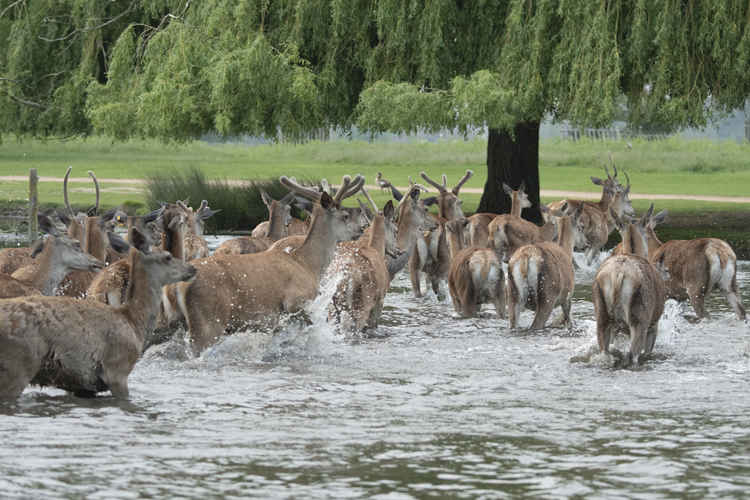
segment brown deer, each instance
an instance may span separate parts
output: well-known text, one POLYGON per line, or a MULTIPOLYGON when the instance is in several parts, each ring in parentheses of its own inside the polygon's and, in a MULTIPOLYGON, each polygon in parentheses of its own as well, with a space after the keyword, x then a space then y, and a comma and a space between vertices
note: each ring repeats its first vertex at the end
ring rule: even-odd
POLYGON ((564 211, 567 207, 563 206, 563 211, 557 211, 551 215, 559 217, 558 225, 559 233, 557 242, 541 242, 520 247, 511 257, 508 263, 508 306, 510 327, 516 329, 522 308, 526 307, 535 311, 534 319, 530 327, 531 331, 544 328, 554 308, 559 305, 562 311, 562 317, 565 327, 571 328, 570 312, 574 287, 573 249, 577 232, 582 229, 579 222, 584 208, 579 206, 571 215, 565 215, 564 211))
POLYGON ((184 235, 184 244, 185 260, 188 261, 209 256, 209 248, 203 236, 205 224, 205 220, 219 212, 221 210, 212 210, 208 205, 207 200, 202 200, 198 210, 194 211, 193 208, 188 206, 186 202, 178 200, 176 203, 184 212, 186 217, 186 229, 184 235))
POLYGON ((392 252, 395 248, 396 230, 394 222, 394 208, 392 202, 388 200, 382 213, 377 213, 377 208, 372 222, 366 233, 356 241, 339 243, 337 251, 327 271, 327 275, 341 278, 329 306, 329 318, 346 330, 359 331, 377 327, 386 293, 391 280, 386 263, 386 247, 390 246, 392 252))
POLYGON ((62 235, 48 235, 42 239, 38 240, 33 248, 31 256, 35 259, 36 265, 32 266, 27 266, 16 271, 11 277, 7 275, 0 275, 0 298, 10 298, 20 295, 14 295, 12 290, 5 288, 16 282, 21 282, 47 296, 54 295, 57 288, 68 273, 73 270, 83 270, 93 272, 100 270, 103 266, 102 262, 83 252, 78 242, 62 235))
MULTIPOLYGON (((490 248, 494 249, 503 262, 508 262, 510 258, 517 249, 524 245, 553 241, 557 235, 557 230, 553 218, 549 218, 542 227, 520 217, 508 215, 501 215, 492 220, 488 227, 490 248)), ((540 207, 543 213, 549 211, 545 206, 540 207)))
POLYGON ((693 308, 698 320, 707 316, 704 304, 706 295, 716 289, 720 290, 739 320, 746 320, 746 312, 741 302, 736 277, 736 256, 730 245, 723 240, 715 238, 701 238, 690 240, 671 240, 661 244, 653 231, 648 234, 649 245, 660 245, 648 256, 651 262, 665 270, 669 276, 665 279, 667 297, 680 301, 688 300, 693 308))
POLYGON ((637 223, 621 219, 612 214, 624 243, 624 254, 609 257, 601 266, 595 277, 592 289, 592 300, 594 304, 599 348, 602 353, 609 353, 609 347, 612 336, 619 328, 629 331, 631 343, 628 357, 622 361, 625 366, 642 362, 644 357, 652 352, 658 331, 658 322, 663 312, 666 295, 665 284, 660 270, 648 260, 648 247, 646 239, 646 228, 653 213, 653 205, 637 223))
POLYGON ((134 248, 130 249, 131 274, 127 304, 121 307, 112 307, 98 302, 76 300, 69 297, 53 297, 37 296, 0 300, 0 373, 0 399, 16 399, 27 385, 54 386, 81 396, 92 396, 108 390, 117 398, 128 398, 128 377, 141 354, 144 337, 154 326, 159 306, 160 288, 166 284, 191 278, 195 273, 195 269, 165 253, 144 254, 134 248))
MULTIPOLYGON (((16 271, 21 268, 28 265, 33 265, 34 261, 32 254, 32 247, 18 247, 10 248, 0 249, 0 274, 12 275, 16 271)), ((39 214, 37 218, 40 231, 47 234, 57 235, 59 232, 49 216, 45 214, 39 214)))
POLYGON ((502 185, 504 191, 511 199, 511 210, 509 214, 480 213, 469 216, 467 240, 471 246, 485 248, 490 246, 489 241, 489 224, 495 219, 499 217, 503 220, 509 217, 516 218, 521 218, 521 213, 523 208, 527 208, 532 206, 525 191, 525 184, 523 181, 518 189, 514 190, 504 183, 502 185))
POLYGON ((579 200, 563 200, 551 203, 547 206, 551 210, 558 210, 565 203, 569 210, 575 210, 580 206, 584 206, 581 220, 584 229, 578 236, 575 248, 581 250, 586 250, 586 264, 591 265, 598 254, 607 242, 610 234, 615 229, 615 224, 610 213, 615 213, 618 217, 635 215, 629 198, 630 181, 626 172, 627 186, 622 186, 617 179, 618 171, 613 165, 614 175, 610 174, 609 169, 605 165, 605 171, 608 179, 603 180, 597 177, 591 177, 592 183, 602 186, 602 197, 597 203, 579 200))
POLYGON ((261 198, 268 210, 269 214, 268 226, 265 235, 261 237, 252 236, 236 237, 223 242, 215 251, 213 255, 235 255, 260 252, 266 250, 274 242, 289 235, 288 230, 288 226, 291 221, 291 204, 294 199, 294 192, 289 193, 279 200, 275 200, 264 191, 260 190, 261 198))
POLYGON ((473 171, 467 170, 465 174, 453 188, 449 191, 447 187, 447 176, 443 173, 442 180, 442 185, 431 179, 427 175, 424 171, 420 172, 420 176, 429 184, 438 190, 438 195, 437 199, 438 207, 438 213, 439 217, 448 220, 455 218, 463 217, 463 213, 461 207, 462 202, 458 197, 459 192, 464 183, 468 181, 473 175, 473 171))
MULTIPOLYGON (((197 354, 226 334, 250 325, 275 326, 281 314, 298 312, 317 294, 320 278, 333 257, 337 242, 349 239, 360 231, 360 221, 338 205, 329 195, 300 185, 283 176, 279 179, 288 189, 316 201, 310 230, 301 246, 288 252, 270 249, 262 253, 225 256, 221 258, 200 259, 193 262, 197 270, 197 279, 190 283, 177 284, 177 301, 186 319, 193 351, 197 354)), ((365 178, 357 176, 353 182, 347 175, 341 190, 345 192, 354 187, 358 190, 365 178)))
POLYGON ((501 263, 493 249, 473 247, 464 248, 464 236, 465 226, 470 223, 468 219, 460 218, 445 223, 445 230, 451 257, 451 266, 449 271, 448 282, 450 294, 455 311, 463 317, 467 318, 476 316, 479 312, 482 304, 492 302, 499 317, 505 317, 505 278, 501 263))

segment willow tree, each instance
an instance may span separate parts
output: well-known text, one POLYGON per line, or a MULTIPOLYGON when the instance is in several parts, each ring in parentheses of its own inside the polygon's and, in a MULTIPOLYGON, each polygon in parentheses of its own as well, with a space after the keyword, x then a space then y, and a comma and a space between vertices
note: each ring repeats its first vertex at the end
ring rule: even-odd
MULTIPOLYGON (((509 202, 499 187, 502 181, 516 187, 523 179, 533 202, 538 205, 539 175, 538 162, 539 124, 546 116, 580 125, 604 126, 614 119, 625 96, 632 124, 659 123, 668 126, 702 126, 713 113, 739 108, 750 93, 750 5, 747 0, 206 0, 141 0, 102 2, 95 0, 0 1, 0 34, 8 43, 8 51, 0 51, 0 89, 0 122, 2 130, 24 133, 103 133, 122 139, 134 136, 156 137, 166 140, 189 140, 207 132, 295 137, 319 127, 359 127, 372 132, 488 128, 487 179, 479 210, 495 212, 507 211, 509 202)), ((536 206, 523 215, 537 221, 536 206)))

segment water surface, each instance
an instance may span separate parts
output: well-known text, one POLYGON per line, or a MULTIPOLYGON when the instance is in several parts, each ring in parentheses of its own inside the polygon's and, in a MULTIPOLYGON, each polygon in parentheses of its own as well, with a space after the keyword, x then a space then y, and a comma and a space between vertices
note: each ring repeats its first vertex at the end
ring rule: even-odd
MULTIPOLYGON (((4 498, 379 498, 497 498, 522 496, 608 498, 670 498, 745 497, 750 488, 749 379, 750 327, 734 319, 723 297, 715 293, 706 304, 713 317, 695 326, 682 317, 691 311, 686 305, 668 302, 655 348, 656 358, 637 370, 613 370, 595 356, 588 363, 570 363, 572 357, 585 355, 596 342, 590 291, 593 269, 578 272, 573 332, 552 328, 539 333, 511 332, 487 305, 480 319, 462 320, 455 318, 449 299, 413 298, 407 276, 398 275, 387 298, 381 327, 369 338, 341 337, 324 323, 321 305, 314 306, 313 326, 288 325, 274 341, 250 331, 226 339, 197 359, 181 361, 160 355, 147 355, 130 375, 131 401, 121 403, 109 397, 83 400, 53 389, 28 388, 17 402, 0 407, 0 489, 4 498)), ((738 276, 745 306, 750 306, 750 262, 741 262, 738 276)), ((526 311, 520 324, 529 325, 533 315, 526 311)))

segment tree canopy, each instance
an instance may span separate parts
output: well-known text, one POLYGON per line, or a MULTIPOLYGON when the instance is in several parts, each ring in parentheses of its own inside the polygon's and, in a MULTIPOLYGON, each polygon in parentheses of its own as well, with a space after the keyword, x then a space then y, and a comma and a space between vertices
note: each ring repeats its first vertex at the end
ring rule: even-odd
POLYGON ((357 125, 365 130, 401 132, 485 126, 511 130, 517 123, 541 120, 545 115, 598 127, 613 121, 625 96, 633 124, 652 121, 672 125, 704 125, 711 112, 739 108, 750 93, 750 2, 743 0, 205 0, 0 0, 0 38, 6 50, 0 50, 0 132, 41 136, 102 133, 120 139, 147 137, 185 141, 209 132, 295 137, 320 127, 357 125))

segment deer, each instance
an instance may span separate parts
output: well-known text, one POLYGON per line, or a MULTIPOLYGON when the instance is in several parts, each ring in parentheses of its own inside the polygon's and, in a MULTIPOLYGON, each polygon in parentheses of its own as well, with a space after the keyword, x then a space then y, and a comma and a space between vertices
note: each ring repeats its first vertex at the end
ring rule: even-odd
POLYGON ((396 227, 394 221, 394 208, 391 201, 387 202, 381 214, 377 211, 377 207, 363 188, 361 189, 375 210, 371 225, 365 233, 356 241, 339 243, 336 253, 327 271, 327 275, 342 277, 337 286, 328 309, 329 321, 333 321, 348 330, 360 332, 368 328, 376 328, 382 311, 383 302, 391 280, 386 261, 387 253, 393 253, 396 249, 396 227))
POLYGON ((661 244, 652 228, 647 227, 648 247, 657 246, 648 256, 652 263, 666 271, 665 285, 667 297, 680 301, 689 300, 698 321, 708 316, 704 305, 705 297, 715 289, 721 291, 738 319, 742 321, 746 319, 746 312, 740 298, 736 277, 736 256, 732 248, 726 241, 716 238, 701 238, 689 240, 671 240, 661 244))
POLYGON ((185 212, 186 220, 186 230, 184 236, 184 248, 186 261, 210 256, 209 255, 209 248, 203 236, 205 224, 205 220, 219 212, 221 210, 212 210, 208 205, 207 200, 202 200, 198 210, 194 211, 185 201, 177 200, 176 204, 185 212))
POLYGON ((261 190, 261 198, 268 210, 269 214, 269 218, 264 236, 246 236, 233 238, 224 242, 214 251, 214 255, 232 255, 261 252, 267 249, 274 242, 289 235, 288 230, 288 226, 291 221, 291 204, 294 199, 294 193, 290 192, 278 201, 269 196, 265 191, 261 190))
POLYGON ((129 397, 128 377, 141 354, 144 337, 154 326, 159 306, 160 287, 169 283, 191 279, 197 273, 194 267, 174 258, 166 252, 145 253, 132 246, 129 252, 131 267, 127 303, 120 307, 113 307, 97 302, 56 296, 52 297, 40 296, 22 297, 0 301, 0 317, 5 318, 0 324, 0 399, 15 400, 29 384, 57 387, 82 397, 92 397, 108 390, 116 399, 129 397))
MULTIPOLYGON (((221 258, 208 258, 191 261, 197 270, 197 278, 190 283, 180 283, 176 285, 177 302, 186 320, 192 349, 196 355, 225 335, 250 325, 274 327, 282 314, 300 312, 307 303, 317 295, 320 279, 333 257, 338 242, 350 239, 360 231, 360 221, 328 195, 294 182, 283 175, 279 181, 289 189, 314 201, 313 215, 310 229, 301 245, 289 251, 270 249, 261 253, 225 256, 221 258)), ((361 175, 353 179, 345 175, 341 193, 359 187, 365 181, 361 175)))
POLYGON ((442 180, 442 185, 431 179, 427 175, 424 171, 420 172, 420 176, 429 184, 439 191, 437 199, 439 217, 448 220, 455 218, 463 217, 463 213, 461 207, 462 201, 457 197, 461 188, 473 175, 473 170, 467 170, 464 175, 454 187, 449 191, 447 187, 447 176, 443 173, 442 180))
POLYGON ((610 234, 615 227, 615 223, 610 214, 610 208, 618 217, 635 215, 629 198, 630 186, 630 179, 626 172, 627 186, 622 186, 617 179, 618 172, 613 164, 614 175, 611 175, 607 165, 605 169, 608 178, 604 180, 597 177, 591 177, 591 182, 602 187, 602 195, 600 201, 595 203, 579 200, 563 200, 549 204, 547 208, 558 211, 564 202, 569 210, 574 210, 581 204, 584 208, 582 219, 584 230, 579 234, 575 249, 586 250, 586 259, 587 265, 591 265, 598 254, 607 242, 610 234))
MULTIPOLYGON (((358 222, 360 226, 360 230, 352 234, 357 236, 361 235, 363 230, 369 225, 369 221, 361 207, 345 207, 341 206, 343 200, 353 196, 360 191, 360 183, 351 183, 347 186, 343 185, 334 193, 332 188, 325 179, 321 179, 321 185, 317 191, 313 188, 306 188, 306 194, 300 196, 313 196, 308 192, 325 192, 334 202, 342 210, 349 212, 351 219, 358 222)), ((289 252, 300 247, 306 239, 306 234, 290 234, 290 235, 280 239, 271 244, 269 250, 282 250, 289 252)), ((293 177, 288 180, 294 185, 301 186, 293 177)), ((309 209, 313 209, 313 205, 310 205, 309 209)))
POLYGON ((554 308, 559 305, 562 311, 563 325, 570 330, 572 324, 570 314, 574 285, 573 251, 577 232, 582 229, 580 222, 583 210, 580 205, 571 215, 564 214, 567 207, 563 206, 561 211, 552 212, 553 216, 559 217, 558 225, 559 231, 557 242, 544 241, 522 246, 513 253, 508 263, 508 307, 510 328, 514 329, 518 327, 518 322, 522 308, 526 307, 535 311, 534 320, 528 329, 535 330, 544 328, 554 308))
POLYGON ((35 259, 36 266, 27 266, 16 271, 12 276, 0 274, 0 298, 10 298, 26 294, 27 293, 17 294, 22 288, 18 286, 19 282, 44 295, 49 296, 54 295, 57 288, 68 273, 73 270, 80 270, 95 272, 103 268, 103 263, 99 260, 82 251, 79 242, 60 234, 54 235, 50 234, 38 240, 32 248, 31 256, 35 259))
POLYGON ((451 257, 451 263, 448 279, 449 290, 455 311, 464 318, 477 316, 483 303, 493 302, 498 317, 505 318, 505 277, 501 263, 493 249, 472 246, 464 248, 464 235, 465 227, 471 222, 466 217, 445 222, 445 230, 451 257))
POLYGON ((612 212, 613 219, 624 243, 624 254, 614 255, 605 260, 596 274, 592 288, 592 299, 595 311, 598 344, 601 352, 608 353, 612 334, 619 329, 626 329, 629 333, 631 342, 628 355, 623 361, 623 366, 638 365, 652 352, 658 332, 658 322, 663 312, 666 298, 666 289, 661 270, 648 259, 648 247, 646 239, 646 228, 653 214, 653 203, 645 215, 637 222, 631 219, 622 219, 612 212))
MULTIPOLYGON (((490 247, 494 249, 503 262, 508 262, 515 251, 524 245, 552 241, 558 236, 554 219, 549 217, 542 227, 520 217, 503 214, 492 220, 488 227, 489 235, 488 239, 490 247)), ((548 211, 547 207, 541 206, 540 210, 544 213, 548 211)))
POLYGON ((510 214, 479 213, 471 215, 467 227, 468 230, 467 239, 471 246, 485 248, 490 246, 489 241, 489 224, 494 220, 499 217, 503 220, 510 218, 521 218, 521 213, 523 208, 527 208, 532 206, 525 191, 525 183, 522 181, 518 189, 513 189, 503 182, 502 186, 504 191, 511 199, 511 209, 510 214))
MULTIPOLYGON (((11 275, 19 269, 28 265, 33 265, 34 261, 32 254, 33 246, 21 247, 0 249, 0 274, 11 275)), ((48 215, 42 214, 38 214, 37 219, 40 231, 47 234, 53 234, 57 235, 58 231, 54 224, 48 215)))
POLYGON ((429 231, 437 228, 436 218, 428 212, 428 206, 437 203, 437 197, 430 197, 426 199, 420 199, 421 193, 428 191, 424 186, 414 183, 410 177, 409 181, 410 185, 405 195, 403 194, 378 172, 375 183, 382 189, 390 189, 393 197, 398 203, 396 220, 397 224, 396 232, 397 238, 396 247, 403 252, 397 259, 389 259, 388 264, 391 279, 406 266, 412 256, 417 250, 418 241, 422 251, 422 255, 426 256, 426 247, 423 231, 429 231))

